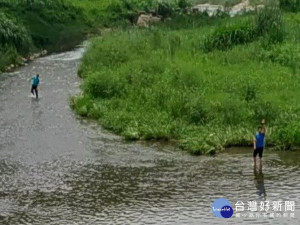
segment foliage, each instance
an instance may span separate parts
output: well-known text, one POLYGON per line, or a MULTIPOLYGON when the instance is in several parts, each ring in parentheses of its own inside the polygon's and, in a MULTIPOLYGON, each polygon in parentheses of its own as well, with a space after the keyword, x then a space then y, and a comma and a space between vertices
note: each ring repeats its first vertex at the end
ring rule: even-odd
POLYGON ((252 42, 256 40, 260 37, 264 37, 265 45, 270 47, 270 44, 275 43, 282 42, 285 36, 284 25, 281 12, 279 8, 273 6, 269 6, 262 9, 258 10, 255 16, 255 21, 253 22, 249 20, 245 22, 218 27, 214 31, 210 36, 209 34, 204 42, 203 48, 207 52, 212 51, 216 49, 221 50, 226 50, 236 45, 244 44, 252 42))
POLYGON ((22 53, 26 54, 30 51, 29 50, 31 44, 31 40, 29 35, 27 31, 24 27, 23 25, 19 24, 6 16, 5 14, 0 12, 0 43, 3 45, 8 45, 15 46, 18 51, 22 53))
POLYGON ((0 72, 5 70, 6 66, 11 64, 15 64, 18 63, 18 53, 17 51, 14 47, 10 46, 6 46, 8 45, 0 47, 0 72))
POLYGON ((294 12, 299 12, 300 10, 300 1, 298 0, 279 0, 280 9, 281 7, 284 10, 294 12))
POLYGON ((69 1, 67 0, 14 0, 10 1, 0 1, 0 48, 2 54, 0 58, 1 70, 4 70, 7 65, 18 63, 20 56, 27 57, 30 53, 46 49, 50 52, 67 50, 73 47, 77 44, 82 41, 87 31, 92 29, 82 10, 69 1))
POLYGON ((224 50, 228 49, 234 46, 235 45, 241 44, 245 44, 253 41, 257 38, 257 34, 254 28, 255 27, 250 24, 237 24, 233 25, 217 28, 212 35, 208 36, 204 42, 204 50, 207 52, 211 51, 215 49, 224 50))
MULTIPOLYGON (((8 52, 8 45, 16 49, 17 53, 10 56, 17 56, 13 61, 17 60, 19 55, 25 56, 29 53, 42 49, 46 49, 50 52, 68 50, 81 42, 87 34, 100 32, 100 28, 106 27, 123 28, 136 23, 140 11, 150 12, 166 16, 177 15, 184 11, 189 4, 187 0, 174 1, 168 0, 84 0, 9 0, 0 0, 0 39, 2 47, 2 51, 8 52)), ((13 62, 10 60, 2 60, 3 64, 13 62)))
POLYGON ((281 42, 284 40, 284 36, 285 34, 283 21, 282 17, 282 13, 278 7, 270 6, 272 7, 266 7, 263 9, 258 11, 256 18, 256 27, 257 35, 262 36, 266 36, 271 43, 281 42))
POLYGON ((261 60, 269 60, 269 61, 281 64, 281 65, 289 67, 291 70, 293 75, 297 75, 296 74, 299 68, 300 54, 299 55, 300 50, 300 46, 299 43, 290 42, 280 45, 276 45, 272 46, 267 49, 263 50, 257 57, 261 60))
POLYGON ((180 146, 184 149, 194 154, 213 154, 228 146, 239 145, 251 145, 252 137, 261 118, 266 118, 268 125, 268 145, 274 145, 281 149, 289 149, 299 144, 299 100, 300 94, 298 86, 300 81, 297 72, 293 74, 288 63, 289 52, 292 48, 295 32, 287 33, 285 44, 277 42, 268 48, 262 48, 264 38, 258 38, 244 45, 241 41, 239 45, 233 45, 225 51, 212 51, 207 53, 200 48, 201 44, 216 26, 225 27, 244 27, 252 16, 250 14, 240 23, 241 18, 206 18, 199 23, 198 17, 190 16, 183 16, 181 22, 175 26, 173 20, 149 29, 133 29, 106 34, 102 37, 94 39, 87 50, 80 67, 81 75, 84 79, 83 90, 83 95, 74 98, 73 105, 75 111, 79 114, 99 120, 104 127, 122 135, 127 139, 152 139, 159 140, 177 139, 180 146))

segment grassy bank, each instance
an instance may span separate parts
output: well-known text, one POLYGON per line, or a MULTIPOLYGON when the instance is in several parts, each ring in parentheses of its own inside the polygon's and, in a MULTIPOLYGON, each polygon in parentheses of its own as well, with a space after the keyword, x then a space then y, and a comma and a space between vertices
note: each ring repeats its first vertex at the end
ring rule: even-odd
POLYGON ((283 149, 290 149, 300 144, 299 63, 300 14, 285 13, 282 17, 280 12, 272 9, 263 14, 246 16, 235 18, 209 18, 200 15, 196 16, 180 15, 170 21, 148 29, 132 29, 106 34, 102 37, 93 39, 83 59, 79 73, 84 79, 82 96, 72 98, 72 105, 78 114, 96 119, 105 127, 122 135, 127 139, 165 140, 176 139, 182 148, 194 154, 213 154, 227 146, 236 145, 250 145, 254 133, 261 118, 268 120, 268 135, 267 144, 283 149))
POLYGON ((99 34, 102 28, 124 28, 136 23, 138 12, 142 11, 147 12, 153 10, 157 13, 166 17, 171 15, 187 5, 185 0, 179 0, 177 1, 167 0, 162 1, 154 0, 62 0, 0 0, 0 71, 3 71, 7 65, 19 63, 21 56, 25 57, 32 53, 42 49, 46 49, 50 52, 64 51, 72 48, 83 40, 87 34, 99 34))
MULTIPOLYGON (((164 17, 173 17, 184 12, 185 8, 194 4, 205 2, 216 4, 234 5, 241 0, 209 0, 205 1, 201 0, 123 0, 23 0, 0 0, 0 71, 3 71, 7 65, 20 63, 21 56, 25 57, 42 49, 46 49, 50 52, 64 51, 72 48, 83 40, 87 34, 100 33, 102 28, 124 28, 136 23, 139 12, 153 12, 164 17)), ((285 0, 281 0, 280 3, 283 8, 293 11, 297 11, 300 5, 296 2, 285 0)), ((256 4, 262 1, 251 1, 256 4)))
POLYGON ((6 66, 12 63, 17 65, 20 60, 20 56, 25 57, 34 52, 40 51, 42 49, 46 49, 50 52, 57 51, 63 51, 71 48, 83 40, 84 36, 91 28, 88 20, 79 8, 65 1, 56 0, 50 1, 42 0, 36 1, 14 0, 8 1, 2 0, 0 3, 0 70, 4 70, 6 66))
MULTIPOLYGON (((179 14, 188 6, 196 3, 195 1, 183 0, 174 1, 170 0, 165 0, 161 1, 157 0, 50 0, 0 0, 0 71, 4 71, 7 65, 21 63, 21 57, 25 57, 42 49, 46 49, 50 52, 64 51, 72 48, 85 39, 86 35, 95 33, 99 34, 102 28, 124 28, 136 23, 137 18, 140 11, 148 12, 152 11, 165 17, 174 16, 174 14, 179 14)), ((291 5, 285 5, 285 7, 291 7, 291 5)), ((232 4, 236 1, 229 1, 232 4)), ((209 2, 213 3, 215 1, 211 0, 209 2)))

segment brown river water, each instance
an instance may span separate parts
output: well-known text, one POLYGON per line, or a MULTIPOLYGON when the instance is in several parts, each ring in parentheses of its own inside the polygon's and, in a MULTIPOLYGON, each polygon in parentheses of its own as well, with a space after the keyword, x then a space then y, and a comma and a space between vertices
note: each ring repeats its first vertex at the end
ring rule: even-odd
POLYGON ((252 162, 251 149, 230 149, 213 157, 202 156, 196 157, 170 146, 154 143, 125 142, 122 138, 102 129, 97 123, 77 117, 69 106, 69 97, 79 92, 80 78, 75 74, 84 49, 80 48, 73 51, 41 58, 12 73, 0 75, 0 225, 39 224, 55 225, 108 224, 259 224, 300 224, 300 152, 277 152, 266 149, 263 171, 254 170, 252 162), (210 206, 218 197, 229 199, 235 212, 235 202, 262 201, 295 201, 294 216, 269 218, 236 217, 236 212, 228 219, 214 217, 210 206), (38 100, 29 97, 30 87, 30 79, 35 73, 39 73, 41 77, 40 93, 42 97, 38 100))

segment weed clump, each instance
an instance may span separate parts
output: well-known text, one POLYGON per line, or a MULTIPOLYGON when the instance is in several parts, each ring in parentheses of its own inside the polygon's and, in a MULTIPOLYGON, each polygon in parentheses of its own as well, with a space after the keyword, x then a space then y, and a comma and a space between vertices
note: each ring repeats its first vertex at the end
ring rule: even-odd
POLYGON ((233 25, 221 27, 216 30, 212 35, 208 36, 204 42, 204 51, 209 52, 215 49, 222 50, 226 50, 236 45, 249 43, 257 39, 257 33, 253 25, 249 24, 236 24, 238 25, 233 25))
POLYGON ((281 8, 286 11, 295 12, 299 12, 300 10, 300 1, 296 0, 279 0, 279 2, 280 8, 281 8))
POLYGON ((257 11, 254 18, 254 21, 249 20, 243 23, 239 23, 230 25, 223 26, 216 28, 214 32, 205 39, 203 46, 204 50, 208 52, 215 50, 226 50, 231 48, 236 45, 246 44, 257 40, 262 37, 266 42, 267 47, 272 44, 277 43, 283 42, 285 35, 284 25, 281 11, 278 7, 274 6, 267 6, 257 11))
POLYGON ((263 9, 258 11, 257 15, 255 19, 256 27, 256 31, 258 36, 263 36, 267 38, 271 43, 279 43, 283 41, 284 39, 285 34, 284 25, 282 17, 282 13, 280 9, 277 7, 271 6, 273 7, 266 7, 263 9))

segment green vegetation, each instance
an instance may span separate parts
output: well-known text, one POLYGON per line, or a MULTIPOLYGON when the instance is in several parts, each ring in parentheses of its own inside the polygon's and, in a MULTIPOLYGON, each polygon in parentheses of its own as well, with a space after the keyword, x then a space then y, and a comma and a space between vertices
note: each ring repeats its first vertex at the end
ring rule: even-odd
POLYGON ((268 125, 268 137, 267 144, 282 149, 289 149, 300 145, 300 121, 299 60, 300 16, 296 14, 274 14, 269 12, 278 12, 277 8, 268 8, 255 15, 250 15, 234 18, 208 18, 202 15, 177 15, 172 20, 147 29, 132 28, 114 32, 93 39, 83 59, 79 73, 85 80, 82 86, 83 94, 73 98, 71 103, 78 114, 99 120, 104 127, 122 135, 128 140, 143 139, 167 140, 176 139, 182 148, 194 154, 212 154, 228 146, 237 145, 250 145, 255 131, 261 118, 266 118, 268 125))
POLYGON ((67 1, 55 0, 50 1, 46 0, 33 0, 29 1, 23 0, 18 0, 6 1, 2 0, 0 3, 0 56, 0 71, 5 69, 5 66, 11 63, 17 64, 21 55, 27 57, 32 52, 40 51, 40 49, 46 49, 51 52, 54 51, 61 51, 69 49, 73 47, 78 43, 81 42, 88 30, 91 30, 90 25, 81 10, 67 1))
POLYGON ((280 7, 285 10, 288 11, 295 12, 299 12, 300 10, 300 1, 298 0, 279 0, 280 7))
POLYGON ((191 5, 191 2, 188 0, 93 0, 82 1, 80 0, 74 0, 73 3, 77 6, 83 8, 86 13, 87 17, 91 19, 95 23, 99 26, 100 23, 104 27, 125 27, 129 24, 135 23, 137 20, 139 12, 153 13, 161 16, 166 17, 172 16, 181 12, 187 7, 191 5))
POLYGON ((224 50, 228 49, 236 45, 241 44, 245 44, 254 41, 257 37, 257 33, 253 25, 247 23, 245 24, 241 24, 226 26, 216 29, 214 33, 212 35, 208 36, 204 42, 204 50, 207 52, 215 50, 215 49, 224 50))
POLYGON ((50 52, 64 51, 72 48, 83 40, 87 34, 100 33, 100 29, 105 28, 113 28, 126 27, 136 22, 139 11, 149 12, 150 10, 165 17, 167 17, 179 12, 189 5, 188 1, 184 0, 173 1, 171 0, 106 0, 0 0, 0 72, 4 70, 6 66, 12 63, 17 64, 20 60, 20 55, 25 57, 32 53, 42 49, 46 49, 50 52), (23 45, 21 50, 19 45, 23 45))
POLYGON ((225 50, 230 48, 236 45, 249 43, 254 41, 263 36, 268 42, 268 44, 272 44, 282 42, 284 38, 285 33, 284 29, 284 25, 281 12, 279 8, 275 7, 268 7, 263 10, 258 11, 254 22, 248 20, 243 23, 226 24, 215 29, 214 33, 208 36, 207 37, 204 42, 204 51, 208 52, 216 49, 221 50, 225 50))
POLYGON ((5 66, 11 63, 16 63, 18 52, 25 54, 27 54, 32 44, 28 33, 21 24, 20 24, 15 20, 6 16, 5 14, 0 12, 0 71, 5 68, 5 66))

